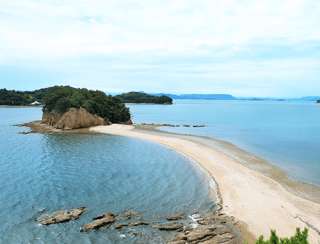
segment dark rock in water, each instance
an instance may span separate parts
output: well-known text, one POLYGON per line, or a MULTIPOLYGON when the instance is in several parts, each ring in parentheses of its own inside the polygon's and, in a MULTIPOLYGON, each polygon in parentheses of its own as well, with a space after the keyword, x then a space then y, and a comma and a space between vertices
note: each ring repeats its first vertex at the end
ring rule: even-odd
POLYGON ((179 220, 184 218, 184 214, 182 213, 177 213, 166 217, 167 220, 170 221, 174 221, 179 220))
POLYGON ((128 224, 128 226, 136 226, 145 225, 149 225, 149 223, 144 221, 136 221, 138 222, 133 222, 128 224))
POLYGON ((180 230, 184 227, 183 226, 181 223, 171 222, 169 223, 159 224, 153 225, 153 228, 156 228, 160 230, 169 231, 180 230))
POLYGON ((90 223, 86 224, 81 228, 81 232, 87 232, 96 229, 98 229, 104 226, 110 225, 115 222, 115 215, 112 213, 107 213, 92 219, 94 220, 90 223))
POLYGON ((120 223, 115 225, 115 229, 122 229, 124 227, 128 226, 128 224, 124 223, 120 223))
POLYGON ((81 208, 77 208, 68 210, 63 210, 57 211, 51 214, 47 214, 40 216, 37 220, 40 224, 44 225, 48 225, 66 222, 77 219, 86 211, 86 208, 84 207, 79 207, 81 208))
POLYGON ((205 127, 205 125, 193 125, 194 128, 198 128, 205 127))

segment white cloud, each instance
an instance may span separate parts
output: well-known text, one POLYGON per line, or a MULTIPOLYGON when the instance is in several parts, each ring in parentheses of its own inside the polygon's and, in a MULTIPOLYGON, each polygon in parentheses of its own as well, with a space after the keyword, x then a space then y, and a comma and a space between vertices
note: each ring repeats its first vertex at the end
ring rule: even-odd
POLYGON ((191 52, 203 46, 220 47, 228 47, 245 45, 251 42, 262 40, 280 40, 284 42, 297 43, 307 40, 320 40, 320 31, 318 25, 320 21, 320 1, 287 0, 279 1, 275 0, 261 1, 209 0, 199 1, 195 0, 183 1, 179 0, 147 1, 103 1, 99 0, 81 1, 77 0, 61 1, 12 0, 8 1, 1 0, 0 5, 0 40, 2 48, 1 53, 9 58, 22 58, 35 56, 45 58, 97 53, 138 52, 152 50, 171 52, 191 52))
MULTIPOLYGON (((236 87, 235 83, 243 84, 244 80, 264 80, 268 77, 279 83, 295 78, 308 79, 318 74, 314 67, 318 67, 320 54, 315 43, 320 43, 320 1, 312 0, 193 0, 151 0, 145 1, 123 0, 48 0, 44 1, 30 0, 0 0, 0 65, 38 66, 43 68, 66 72, 64 77, 77 80, 102 75, 108 75, 116 80, 120 77, 130 83, 130 78, 124 76, 134 71, 136 79, 157 80, 157 76, 172 83, 176 80, 182 89, 182 80, 205 80, 205 84, 212 82, 212 89, 216 88, 214 80, 229 80, 230 87, 236 87), (90 70, 83 70, 90 66, 90 70), (68 70, 72 70, 72 74, 68 70)), ((110 84, 101 80, 100 84, 110 84)))

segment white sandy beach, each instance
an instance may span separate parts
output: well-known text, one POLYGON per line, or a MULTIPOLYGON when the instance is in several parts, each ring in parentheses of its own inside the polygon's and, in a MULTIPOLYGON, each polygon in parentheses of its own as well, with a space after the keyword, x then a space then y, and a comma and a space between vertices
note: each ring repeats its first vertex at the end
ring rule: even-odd
POLYGON ((154 142, 168 147, 190 158, 195 161, 211 175, 218 184, 220 193, 223 201, 223 211, 230 216, 234 216, 237 220, 246 225, 247 230, 256 237, 262 234, 269 237, 270 229, 276 229, 279 236, 288 236, 293 235, 297 227, 303 228, 308 226, 309 230, 309 239, 310 243, 320 243, 320 204, 303 198, 287 190, 279 182, 241 164, 234 159, 208 143, 199 143, 184 136, 171 135, 167 133, 137 129, 132 126, 122 125, 113 125, 109 126, 100 126, 89 129, 94 132, 138 138, 154 142))

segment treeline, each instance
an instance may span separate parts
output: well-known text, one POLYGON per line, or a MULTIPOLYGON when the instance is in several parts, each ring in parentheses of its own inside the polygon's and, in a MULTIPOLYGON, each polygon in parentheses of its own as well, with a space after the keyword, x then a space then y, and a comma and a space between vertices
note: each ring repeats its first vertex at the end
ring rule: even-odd
POLYGON ((144 93, 145 92, 130 92, 128 93, 124 93, 120 95, 117 95, 116 98, 120 99, 122 102, 127 103, 140 103, 159 104, 172 104, 172 98, 163 95, 161 96, 156 96, 144 93))
POLYGON ((23 92, 14 91, 12 90, 0 89, 0 105, 4 105, 21 106, 28 105, 34 101, 35 101, 33 96, 27 93, 23 92))

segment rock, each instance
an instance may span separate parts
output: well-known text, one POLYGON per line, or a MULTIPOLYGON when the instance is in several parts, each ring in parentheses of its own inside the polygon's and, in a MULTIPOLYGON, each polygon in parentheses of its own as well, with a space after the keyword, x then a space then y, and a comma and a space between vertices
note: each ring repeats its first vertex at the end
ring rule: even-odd
POLYGON ((182 230, 183 226, 182 224, 174 222, 169 222, 171 223, 167 223, 161 224, 153 225, 153 228, 156 228, 160 230, 169 231, 178 230, 182 230))
POLYGON ((226 234, 216 236, 215 239, 216 243, 221 244, 219 243, 224 243, 229 242, 234 239, 234 236, 230 233, 224 233, 226 234))
POLYGON ((187 241, 190 242, 196 242, 206 240, 211 238, 216 235, 212 229, 206 228, 198 228, 191 232, 187 235, 187 241))
POLYGON ((86 208, 84 207, 79 207, 81 208, 77 208, 68 210, 63 210, 57 211, 53 213, 48 215, 48 214, 40 216, 37 220, 40 224, 44 225, 48 225, 66 222, 77 219, 86 211, 86 208))
POLYGON ((128 226, 132 227, 133 226, 148 225, 149 225, 149 223, 144 221, 136 221, 138 222, 129 223, 128 226))
POLYGON ((184 218, 184 214, 182 213, 177 213, 166 217, 167 220, 170 221, 174 221, 179 220, 184 218))
POLYGON ((92 222, 84 225, 81 229, 81 232, 87 232, 96 229, 98 229, 104 226, 110 225, 115 222, 115 215, 112 213, 106 213, 106 214, 99 216, 95 218, 94 218, 92 222))
POLYGON ((128 224, 122 223, 118 224, 116 224, 115 227, 115 229, 122 229, 124 227, 128 226, 128 224))
POLYGON ((94 126, 111 124, 110 123, 110 122, 96 115, 89 113, 86 109, 82 108, 76 109, 78 108, 70 108, 68 111, 62 114, 57 113, 53 112, 44 112, 43 115, 42 119, 42 123, 47 124, 57 129, 69 130, 72 129, 86 128, 94 126))

